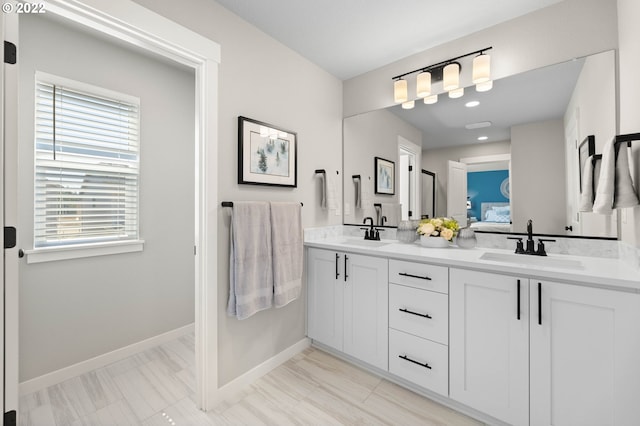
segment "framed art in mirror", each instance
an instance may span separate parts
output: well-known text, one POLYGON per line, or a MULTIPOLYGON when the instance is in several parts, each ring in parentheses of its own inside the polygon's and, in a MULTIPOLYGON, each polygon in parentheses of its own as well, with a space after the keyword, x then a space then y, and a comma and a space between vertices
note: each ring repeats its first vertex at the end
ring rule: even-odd
POLYGON ((246 184, 291 187, 297 187, 297 133, 266 123, 241 116, 238 116, 238 184, 246 184))
POLYGON ((395 195, 395 162, 378 157, 374 157, 375 163, 375 193, 380 194, 395 195))

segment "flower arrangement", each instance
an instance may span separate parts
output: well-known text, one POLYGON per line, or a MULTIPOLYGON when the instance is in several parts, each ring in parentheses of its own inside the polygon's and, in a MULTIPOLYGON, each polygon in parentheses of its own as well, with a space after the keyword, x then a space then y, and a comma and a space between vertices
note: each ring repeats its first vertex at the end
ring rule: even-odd
POLYGON ((422 236, 440 237, 448 241, 452 241, 457 234, 457 232, 460 228, 458 223, 454 218, 439 217, 441 218, 422 219, 417 229, 417 233, 422 236))

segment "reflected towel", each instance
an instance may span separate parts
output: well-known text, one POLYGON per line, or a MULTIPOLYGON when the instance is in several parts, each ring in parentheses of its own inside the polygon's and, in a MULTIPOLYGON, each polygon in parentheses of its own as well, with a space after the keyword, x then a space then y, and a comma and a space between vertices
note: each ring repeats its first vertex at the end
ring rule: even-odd
POLYGON ((594 180, 594 175, 593 156, 589 156, 586 161, 582 176, 581 182, 582 188, 578 208, 579 212, 590 212, 593 210, 594 196, 593 186, 594 180))
POLYGON ((282 307, 299 297, 301 292, 303 264, 303 234, 301 220, 301 203, 271 202, 271 233, 273 256, 273 269, 274 303, 275 307, 282 307))
POLYGON ((239 320, 244 319, 261 310, 270 308, 273 304, 273 269, 271 235, 270 206, 268 202, 234 202, 231 224, 230 271, 230 285, 227 312, 229 316, 236 316, 239 320))
POLYGON ((358 177, 357 178, 353 178, 353 180, 355 188, 355 208, 361 208, 362 204, 362 184, 361 179, 362 178, 358 177))
POLYGON ((616 159, 616 151, 615 138, 607 143, 603 149, 601 169, 593 209, 594 213, 607 214, 611 214, 613 208, 633 207, 639 204, 638 197, 633 186, 629 166, 627 144, 618 144, 618 154, 616 159))

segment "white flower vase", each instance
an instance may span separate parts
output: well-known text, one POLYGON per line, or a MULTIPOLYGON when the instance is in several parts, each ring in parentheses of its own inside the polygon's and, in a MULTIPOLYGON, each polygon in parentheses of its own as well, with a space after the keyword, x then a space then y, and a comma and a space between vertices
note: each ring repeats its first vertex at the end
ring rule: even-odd
POLYGON ((443 238, 438 236, 434 237, 424 235, 420 235, 420 244, 425 247, 436 248, 446 248, 450 246, 450 242, 443 238))

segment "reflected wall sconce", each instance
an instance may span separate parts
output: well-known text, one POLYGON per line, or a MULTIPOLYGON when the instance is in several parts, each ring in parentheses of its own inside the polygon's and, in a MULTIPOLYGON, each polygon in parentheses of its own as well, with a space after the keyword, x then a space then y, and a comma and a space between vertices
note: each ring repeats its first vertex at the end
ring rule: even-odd
POLYGON ((432 82, 442 81, 444 91, 448 92, 450 98, 458 98, 464 96, 464 88, 460 86, 460 77, 461 65, 457 60, 473 55, 478 55, 473 59, 472 72, 472 80, 478 92, 489 91, 493 85, 491 78, 490 61, 490 56, 484 52, 492 49, 492 46, 485 48, 402 74, 393 77, 394 85, 394 102, 402 104, 403 109, 412 109, 415 103, 408 95, 408 83, 405 77, 418 72, 416 79, 416 98, 423 98, 425 104, 432 104, 437 102, 437 94, 432 94, 432 82))

